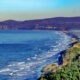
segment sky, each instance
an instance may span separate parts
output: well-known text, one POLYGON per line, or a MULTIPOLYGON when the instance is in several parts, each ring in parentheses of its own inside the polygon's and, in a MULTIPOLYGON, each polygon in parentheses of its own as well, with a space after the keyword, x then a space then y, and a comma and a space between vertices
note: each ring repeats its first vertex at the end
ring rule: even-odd
POLYGON ((0 21, 11 19, 9 20, 17 20, 21 21, 25 20, 40 19, 46 18, 59 17, 71 17, 80 16, 80 0, 0 0, 0 21))

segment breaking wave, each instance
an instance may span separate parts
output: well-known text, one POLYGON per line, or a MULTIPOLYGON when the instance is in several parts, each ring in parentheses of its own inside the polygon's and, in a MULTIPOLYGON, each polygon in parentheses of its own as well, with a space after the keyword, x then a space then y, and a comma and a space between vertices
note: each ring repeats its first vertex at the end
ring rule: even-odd
MULTIPOLYGON (((57 31, 52 33, 54 33, 53 36, 55 33, 55 37, 56 35, 60 35, 60 37, 58 41, 56 42, 55 40, 56 45, 54 45, 54 42, 51 46, 50 44, 51 49, 46 52, 44 52, 40 54, 35 54, 34 56, 28 57, 27 57, 25 61, 19 61, 13 62, 15 61, 11 62, 3 68, 0 69, 0 74, 3 75, 7 75, 8 76, 8 80, 23 80, 28 79, 26 80, 30 79, 28 80, 34 79, 35 80, 39 77, 41 68, 40 67, 44 65, 48 64, 54 61, 57 61, 59 56, 61 55, 57 54, 61 51, 66 49, 68 44, 70 43, 70 37, 61 32, 57 32, 57 31)), ((54 40, 54 38, 50 39, 53 40, 54 40)), ((41 48, 37 49, 40 50, 41 50, 41 48)), ((34 48, 35 50, 38 48, 34 48)), ((48 43, 44 44, 47 45, 47 44, 48 43)))

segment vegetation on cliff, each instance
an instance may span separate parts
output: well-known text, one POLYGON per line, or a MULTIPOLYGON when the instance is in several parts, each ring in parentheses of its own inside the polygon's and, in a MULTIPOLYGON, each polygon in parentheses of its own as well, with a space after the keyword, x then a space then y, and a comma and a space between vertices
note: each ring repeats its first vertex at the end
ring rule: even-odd
POLYGON ((42 74, 39 80, 80 80, 80 41, 79 41, 75 44, 74 45, 74 46, 70 48, 66 51, 66 53, 63 57, 63 63, 61 67, 60 65, 61 69, 60 67, 56 72, 52 73, 54 72, 49 73, 46 75, 42 74), (64 64, 67 62, 67 63, 65 66, 64 64))

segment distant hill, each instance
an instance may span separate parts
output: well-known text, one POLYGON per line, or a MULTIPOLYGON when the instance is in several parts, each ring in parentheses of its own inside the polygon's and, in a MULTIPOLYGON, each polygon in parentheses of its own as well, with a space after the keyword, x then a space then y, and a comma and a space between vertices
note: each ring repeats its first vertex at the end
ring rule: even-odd
POLYGON ((80 17, 58 17, 54 18, 42 19, 34 20, 30 20, 22 21, 8 20, 1 22, 0 23, 0 29, 7 30, 68 30, 74 28, 80 28, 80 17))

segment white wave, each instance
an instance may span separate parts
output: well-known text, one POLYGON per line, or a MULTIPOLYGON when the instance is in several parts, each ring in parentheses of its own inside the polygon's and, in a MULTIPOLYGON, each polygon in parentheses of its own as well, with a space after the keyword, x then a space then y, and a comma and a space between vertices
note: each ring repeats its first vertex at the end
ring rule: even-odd
POLYGON ((31 58, 27 58, 27 60, 31 60, 31 58))
MULTIPOLYGON (((8 75, 12 77, 11 79, 14 79, 16 76, 16 79, 14 80, 20 80, 21 78, 22 77, 24 76, 28 78, 30 77, 30 78, 36 75, 37 73, 36 72, 39 67, 43 64, 48 62, 50 58, 51 58, 57 53, 63 50, 65 50, 65 48, 67 45, 69 41, 70 40, 66 39, 70 37, 63 35, 62 36, 59 41, 58 41, 56 46, 50 46, 53 47, 53 50, 49 51, 45 53, 36 55, 30 58, 27 58, 27 62, 17 62, 11 63, 7 66, 4 68, 0 70, 0 74, 3 74, 8 75), (20 79, 18 78, 20 77, 20 79)), ((60 34, 59 32, 60 35, 64 33, 62 33, 60 34)), ((58 34, 57 32, 56 34, 58 34)))

